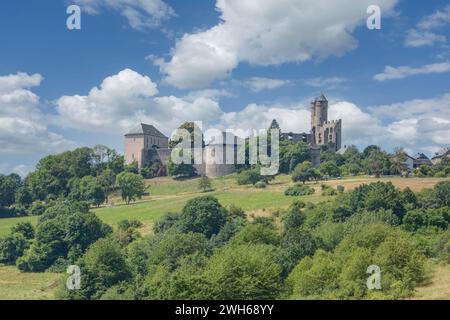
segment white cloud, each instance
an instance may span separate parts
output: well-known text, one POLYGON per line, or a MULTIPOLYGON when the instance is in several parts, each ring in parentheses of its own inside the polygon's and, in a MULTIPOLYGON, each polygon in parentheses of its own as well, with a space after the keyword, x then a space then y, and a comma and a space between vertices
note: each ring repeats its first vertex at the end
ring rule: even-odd
POLYGON ((442 27, 450 23, 450 4, 441 10, 438 10, 433 13, 422 18, 415 28, 409 30, 406 37, 405 42, 405 46, 409 47, 413 47, 432 46, 439 43, 444 45, 448 39, 443 35, 437 34, 431 31, 442 27))
POLYGON ((171 7, 161 0, 75 0, 74 2, 82 7, 83 10, 90 14, 98 14, 102 9, 106 9, 118 11, 121 15, 125 17, 132 28, 139 30, 160 25, 161 22, 171 17, 175 14, 171 7))
POLYGON ((445 36, 441 35, 439 35, 430 31, 419 31, 415 29, 412 29, 408 31, 407 36, 405 40, 405 45, 408 47, 414 47, 431 46, 437 43, 445 44, 447 40, 445 36))
POLYGON ((290 83, 290 80, 275 79, 260 77, 253 77, 245 81, 245 85, 249 87, 251 91, 256 92, 275 89, 281 87, 290 83))
POLYGON ((154 124, 168 134, 185 121, 194 120, 210 121, 219 118, 222 113, 217 101, 213 100, 225 92, 216 91, 204 91, 206 96, 202 96, 199 92, 180 98, 173 96, 156 96, 158 92, 157 85, 148 77, 129 69, 125 69, 117 74, 106 78, 99 87, 92 88, 88 95, 63 96, 56 102, 58 114, 55 122, 62 126, 82 129, 90 131, 101 131, 115 133, 120 132, 124 133, 140 122, 146 122, 154 124))
POLYGON ((374 76, 374 80, 381 81, 396 79, 402 79, 411 76, 425 74, 445 73, 450 71, 450 62, 446 62, 442 63, 430 64, 415 68, 416 67, 404 66, 398 67, 386 66, 384 72, 374 76))
POLYGON ((39 74, 29 75, 26 73, 20 72, 16 74, 12 74, 5 76, 0 76, 0 93, 5 93, 12 92, 15 90, 19 89, 35 87, 40 85, 43 79, 43 77, 39 74))
MULTIPOLYGON (((280 64, 288 62, 303 62, 313 59, 318 60, 333 56, 340 56, 357 47, 357 40, 351 35, 357 26, 364 24, 367 18, 366 9, 372 4, 372 0, 338 0, 334 1, 322 0, 311 1, 307 0, 217 0, 216 6, 221 15, 217 25, 207 30, 192 34, 186 34, 178 40, 171 52, 172 56, 169 61, 155 60, 168 83, 177 87, 186 88, 203 86, 214 80, 226 77, 242 62, 263 66, 280 64)), ((392 11, 399 0, 380 0, 378 3, 386 18, 392 11)))
POLYGON ((304 82, 307 85, 312 87, 321 88, 333 89, 340 86, 348 81, 348 79, 341 77, 317 77, 315 78, 305 79, 304 82))
MULTIPOLYGON (((284 132, 308 132, 310 128, 310 117, 309 104, 305 101, 289 104, 276 104, 270 105, 250 104, 240 111, 232 112, 224 112, 221 108, 218 100, 229 92, 214 89, 194 91, 183 97, 169 96, 158 96, 158 91, 151 79, 134 71, 127 69, 113 76, 106 78, 99 87, 93 88, 87 96, 76 95, 59 99, 57 103, 58 121, 62 126, 69 126, 90 132, 99 130, 122 135, 138 123, 143 122, 153 124, 168 135, 184 121, 202 121, 204 130, 213 127, 221 129, 231 129, 241 135, 250 129, 267 129, 273 119, 276 118, 284 132)), ((364 147, 370 144, 380 145, 389 150, 397 146, 405 147, 409 150, 431 153, 440 147, 448 145, 450 134, 450 93, 443 96, 430 99, 406 101, 386 106, 376 106, 366 110, 348 101, 334 101, 330 98, 329 119, 343 119, 343 144, 353 144, 364 147)))
POLYGON ((18 73, 12 75, 0 76, 0 146, 1 144, 0 154, 29 154, 37 152, 50 152, 58 150, 62 150, 72 146, 72 143, 66 140, 60 135, 50 131, 46 124, 46 118, 40 110, 40 104, 38 96, 26 88, 34 87, 40 85, 43 78, 40 74, 29 75, 25 73, 18 73))

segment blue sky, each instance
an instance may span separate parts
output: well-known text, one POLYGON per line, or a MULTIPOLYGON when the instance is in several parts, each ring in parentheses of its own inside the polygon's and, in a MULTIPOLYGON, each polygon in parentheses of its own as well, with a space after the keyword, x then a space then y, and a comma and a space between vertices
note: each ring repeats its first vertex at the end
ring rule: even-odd
POLYGON ((152 123, 168 135, 184 120, 202 120, 205 127, 242 129, 267 127, 275 117, 285 131, 309 131, 309 101, 323 90, 330 101, 330 118, 343 118, 344 144, 356 144, 362 148, 371 143, 379 144, 388 150, 400 145, 412 153, 420 151, 431 155, 440 148, 450 145, 450 6, 447 1, 353 0, 245 0, 190 1, 172 0, 86 0, 58 1, 17 0, 0 2, 0 172, 27 173, 43 155, 86 145, 105 144, 122 152, 123 133, 140 122, 152 123), (367 7, 372 4, 380 5, 382 16, 382 30, 370 30, 366 27, 367 7), (81 7, 81 30, 68 30, 66 8, 73 3, 81 7))

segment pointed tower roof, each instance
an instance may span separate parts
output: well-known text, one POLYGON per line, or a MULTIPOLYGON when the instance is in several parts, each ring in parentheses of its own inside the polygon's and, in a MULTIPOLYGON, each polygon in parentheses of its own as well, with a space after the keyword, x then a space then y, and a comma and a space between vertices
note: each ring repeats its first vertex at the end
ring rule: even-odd
POLYGON ((125 136, 134 135, 149 135, 167 139, 167 137, 152 125, 145 124, 141 123, 132 130, 125 135, 125 136))
POLYGON ((328 101, 323 92, 321 92, 321 94, 317 99, 316 97, 316 101, 328 101))

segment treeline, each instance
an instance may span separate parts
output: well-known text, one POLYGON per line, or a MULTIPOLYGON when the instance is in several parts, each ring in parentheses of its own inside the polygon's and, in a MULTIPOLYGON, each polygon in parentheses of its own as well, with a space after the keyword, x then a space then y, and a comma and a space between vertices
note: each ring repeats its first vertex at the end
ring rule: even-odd
POLYGON ((93 148, 80 148, 55 155, 50 155, 40 160, 36 166, 36 170, 23 179, 16 174, 0 175, 0 217, 27 215, 40 215, 54 202, 64 199, 72 201, 85 202, 90 205, 97 206, 109 200, 110 194, 118 189, 122 194, 122 198, 128 203, 140 197, 144 191, 144 185, 142 176, 138 174, 137 166, 133 165, 125 166, 123 156, 118 155, 116 151, 105 146, 97 146, 93 148))
POLYGON ((180 213, 170 213, 154 225, 154 235, 142 237, 137 230, 140 225, 138 221, 122 221, 115 231, 103 223, 83 205, 76 202, 60 202, 47 209, 40 218, 36 228, 22 223, 13 228, 10 235, 0 240, 0 263, 15 264, 22 271, 64 271, 68 265, 77 264, 81 270, 81 290, 68 290, 62 281, 57 297, 65 299, 301 299, 394 299, 409 296, 416 286, 426 279, 426 258, 435 258, 450 263, 450 182, 442 182, 419 193, 397 189, 390 183, 377 182, 338 195, 332 200, 318 204, 295 202, 287 209, 275 212, 271 218, 256 218, 249 222, 242 210, 233 206, 225 208, 212 196, 190 199, 180 213), (367 269, 372 264, 381 268, 381 290, 369 290, 366 285, 367 269))

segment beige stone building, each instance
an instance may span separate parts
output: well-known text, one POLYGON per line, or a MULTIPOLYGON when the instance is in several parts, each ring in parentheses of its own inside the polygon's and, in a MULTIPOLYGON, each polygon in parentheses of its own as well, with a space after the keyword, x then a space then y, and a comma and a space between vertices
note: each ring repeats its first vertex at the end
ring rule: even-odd
POLYGON ((311 104, 311 143, 320 146, 328 146, 329 150, 337 151, 341 149, 342 139, 342 119, 336 120, 328 121, 328 101, 322 93, 321 96, 315 99, 311 104))
POLYGON ((168 138, 152 125, 142 124, 142 123, 125 135, 125 163, 130 164, 136 162, 139 169, 145 166, 157 156, 164 163, 170 153, 168 147, 168 138))

